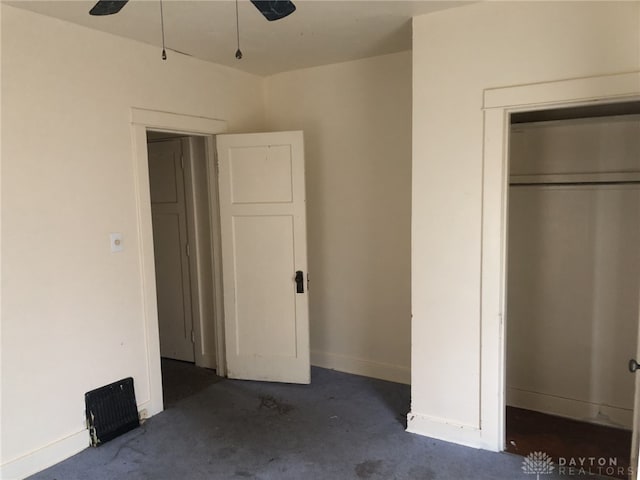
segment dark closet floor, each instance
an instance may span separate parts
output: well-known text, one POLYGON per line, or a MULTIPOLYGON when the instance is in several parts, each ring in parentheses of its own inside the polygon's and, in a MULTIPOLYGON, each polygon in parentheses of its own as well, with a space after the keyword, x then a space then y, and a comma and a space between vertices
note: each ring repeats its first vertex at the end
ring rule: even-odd
POLYGON ((215 370, 197 367, 192 363, 165 358, 161 358, 161 363, 164 407, 167 408, 174 406, 178 401, 191 396, 205 389, 211 385, 225 379, 217 376, 215 370))
POLYGON ((506 418, 506 451, 527 457, 532 452, 543 452, 551 457, 559 470, 563 465, 561 459, 565 459, 565 474, 569 476, 569 467, 575 467, 573 475, 579 475, 580 459, 584 462, 582 466, 588 472, 591 467, 591 473, 626 479, 630 461, 631 439, 632 431, 583 422, 514 407, 507 407, 506 418), (575 459, 576 466, 570 464, 571 459, 575 459), (598 469, 598 463, 605 464, 598 469))

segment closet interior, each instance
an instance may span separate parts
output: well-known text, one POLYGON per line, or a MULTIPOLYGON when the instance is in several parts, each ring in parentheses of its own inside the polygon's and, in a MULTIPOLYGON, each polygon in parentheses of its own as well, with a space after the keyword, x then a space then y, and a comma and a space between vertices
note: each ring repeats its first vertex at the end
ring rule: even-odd
POLYGON ((639 314, 640 275, 640 102, 512 114, 509 151, 510 163, 508 221, 506 351, 507 378, 506 450, 525 456, 534 451, 546 452, 556 463, 580 457, 615 458, 616 467, 600 473, 625 479, 629 460, 634 401, 634 374, 628 370, 629 360, 636 358, 639 314))

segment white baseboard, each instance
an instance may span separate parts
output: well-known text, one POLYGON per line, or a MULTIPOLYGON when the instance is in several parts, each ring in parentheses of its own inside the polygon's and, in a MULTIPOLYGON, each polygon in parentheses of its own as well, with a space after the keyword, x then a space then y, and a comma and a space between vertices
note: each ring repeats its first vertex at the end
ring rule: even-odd
POLYGON ((31 475, 47 468, 89 447, 90 441, 88 430, 84 429, 80 431, 36 450, 30 453, 1 465, 0 468, 0 479, 5 480, 20 480, 31 475))
POLYGON ((409 367, 382 363, 350 356, 332 353, 313 350, 311 353, 311 361, 312 365, 324 368, 336 370, 342 372, 365 376, 400 383, 407 384, 411 384, 411 372, 409 367))
POLYGON ((631 429, 633 424, 633 409, 628 409, 551 395, 543 393, 507 387, 507 405, 583 421, 622 428, 631 429))
POLYGON ((447 420, 413 412, 410 412, 407 416, 407 431, 411 433, 417 434, 440 440, 474 448, 479 448, 493 451, 497 451, 494 445, 490 444, 483 438, 482 431, 478 428, 474 426, 454 423, 447 420))
MULTIPOLYGON (((0 465, 0 480, 20 480, 41 471, 62 461, 82 451, 90 446, 90 437, 87 428, 44 446, 32 452, 0 465)), ((137 405, 141 419, 146 419, 154 414, 150 410, 150 402, 147 401, 137 405)))

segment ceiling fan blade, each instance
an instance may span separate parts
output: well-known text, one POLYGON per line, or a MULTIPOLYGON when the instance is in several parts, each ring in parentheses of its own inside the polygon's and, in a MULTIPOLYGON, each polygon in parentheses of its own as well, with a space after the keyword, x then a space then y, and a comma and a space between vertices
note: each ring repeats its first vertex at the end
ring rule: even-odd
POLYGON ((267 20, 272 21, 284 18, 294 12, 296 9, 295 5, 290 0, 250 0, 254 5, 263 15, 267 20))
POLYGON ((129 0, 99 0, 90 11, 90 15, 99 16, 107 15, 111 15, 119 12, 129 0))

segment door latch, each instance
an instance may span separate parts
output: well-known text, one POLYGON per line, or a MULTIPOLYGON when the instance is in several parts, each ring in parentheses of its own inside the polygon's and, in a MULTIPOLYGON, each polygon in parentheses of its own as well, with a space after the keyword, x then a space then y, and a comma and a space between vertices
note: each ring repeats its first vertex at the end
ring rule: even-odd
POLYGON ((296 271, 295 277, 296 287, 296 293, 304 293, 304 276, 303 271, 298 270, 300 271, 296 271))
POLYGON ((636 371, 640 368, 640 364, 634 359, 630 359, 628 363, 628 367, 630 372, 632 372, 632 373, 636 371))

